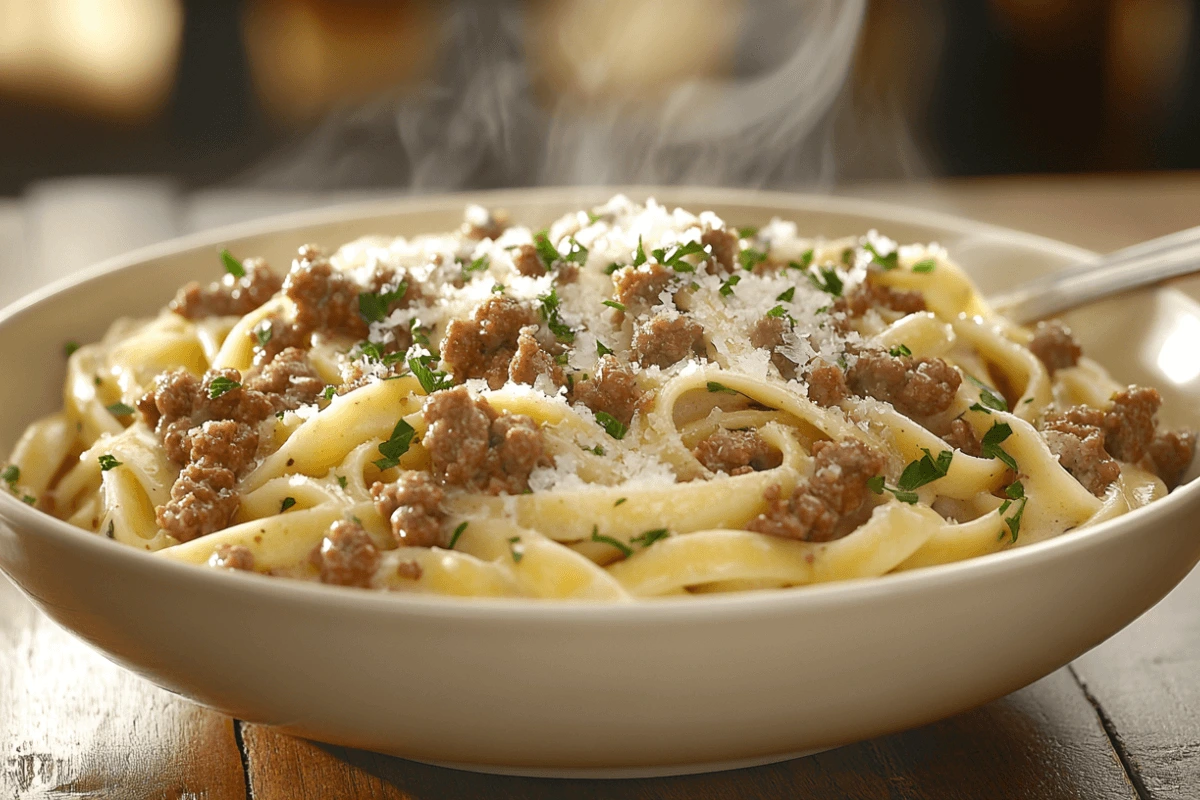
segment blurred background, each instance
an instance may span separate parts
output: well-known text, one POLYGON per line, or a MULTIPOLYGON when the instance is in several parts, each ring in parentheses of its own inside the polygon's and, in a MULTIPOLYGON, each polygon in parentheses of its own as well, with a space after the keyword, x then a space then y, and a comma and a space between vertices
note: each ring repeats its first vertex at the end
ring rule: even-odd
POLYGON ((437 2, 410 0, 0 0, 0 195, 19 196, 38 180, 67 175, 165 175, 182 188, 226 186, 315 191, 402 188, 418 190, 575 182, 657 181, 786 187, 827 187, 849 182, 978 175, 1171 170, 1200 167, 1200 14, 1193 0, 526 0, 437 2))

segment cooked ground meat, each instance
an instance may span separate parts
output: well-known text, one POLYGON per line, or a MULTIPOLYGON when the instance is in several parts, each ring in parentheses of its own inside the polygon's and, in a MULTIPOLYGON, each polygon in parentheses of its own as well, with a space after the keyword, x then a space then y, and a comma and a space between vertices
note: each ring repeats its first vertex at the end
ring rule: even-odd
POLYGON ((519 274, 528 277, 540 277, 546 274, 547 266, 539 258, 536 247, 530 244, 523 244, 515 248, 512 252, 514 266, 519 274))
POLYGON ((845 313, 851 317, 861 317, 873 308, 883 308, 906 315, 927 310, 923 294, 918 291, 900 290, 868 281, 861 284, 847 295, 836 299, 833 310, 845 313))
POLYGON ((869 396, 892 404, 900 413, 912 417, 921 417, 939 413, 948 409, 962 380, 960 373, 952 366, 940 358, 914 358, 910 356, 893 356, 881 350, 866 350, 859 353, 856 361, 847 374, 847 382, 852 392, 859 396, 869 396))
POLYGON ((839 536, 843 519, 853 519, 862 513, 870 496, 867 480, 881 473, 885 464, 884 457, 859 441, 848 440, 843 442, 818 442, 813 448, 814 473, 810 478, 799 483, 788 498, 784 498, 779 484, 768 487, 764 494, 769 509, 748 524, 746 529, 765 534, 807 541, 827 542, 839 536))
POLYGON ((407 471, 401 473, 397 481, 389 484, 377 482, 370 489, 378 511, 390 524, 398 546, 427 547, 446 545, 442 524, 446 516, 441 507, 445 494, 430 474, 424 472, 407 471))
POLYGON ((964 419, 955 419, 950 422, 948 433, 942 437, 950 446, 968 455, 979 457, 981 453, 981 444, 973 428, 964 419))
POLYGON ((614 299, 625 306, 627 314, 635 317, 647 313, 652 307, 661 303, 660 295, 665 292, 675 274, 668 268, 656 263, 648 263, 638 267, 627 267, 613 273, 614 299))
POLYGON ((429 428, 422 441, 430 454, 434 476, 444 484, 497 494, 504 492, 518 494, 527 490, 530 472, 537 466, 550 463, 544 451, 542 432, 534 421, 523 415, 498 414, 485 400, 472 398, 464 386, 435 393, 428 399, 423 415, 429 428))
POLYGON ((807 370, 806 378, 808 385, 808 396, 811 401, 820 406, 825 407, 835 406, 848 397, 849 391, 843 371, 836 366, 823 362, 818 362, 807 370))
POLYGON ((238 507, 239 499, 233 488, 237 477, 251 467, 258 444, 257 424, 278 411, 293 409, 313 400, 324 386, 302 352, 290 348, 245 380, 236 369, 214 370, 199 379, 182 369, 162 374, 156 380, 155 389, 140 398, 137 405, 146 423, 155 429, 169 459, 183 467, 166 504, 155 509, 159 526, 184 542, 226 527, 238 507), (220 380, 234 385, 214 398, 214 382, 220 380))
POLYGON ((369 534, 357 522, 341 520, 332 524, 328 534, 314 551, 311 560, 319 568, 321 583, 368 588, 380 562, 380 555, 369 534))
POLYGON ((1038 322, 1031 342, 1028 347, 1043 363, 1052 376, 1059 369, 1075 366, 1082 354, 1082 349, 1073 336, 1069 328, 1058 320, 1038 322))
POLYGON ((396 576, 415 581, 420 579, 423 574, 423 569, 419 563, 414 560, 400 560, 396 566, 396 576))
POLYGON ((703 329, 701 325, 688 317, 681 315, 670 317, 661 313, 635 325, 631 348, 641 366, 655 366, 666 368, 689 356, 703 356, 703 329))
POLYGON ((563 370, 555 361, 553 356, 542 347, 535 335, 538 329, 534 326, 527 326, 521 330, 517 342, 517 349, 508 366, 508 377, 513 383, 530 385, 534 385, 539 375, 546 375, 555 386, 564 386, 566 381, 563 370))
POLYGON ((764 316, 751 327, 749 339, 752 346, 770 351, 772 364, 778 369, 782 377, 788 380, 795 378, 796 374, 796 365, 777 350, 785 343, 786 320, 780 317, 764 316))
POLYGON ((189 464, 183 468, 172 487, 170 501, 156 509, 156 521, 160 528, 183 543, 227 527, 239 505, 240 499, 235 489, 236 476, 233 471, 224 467, 189 464))
POLYGON ((348 275, 336 270, 315 246, 307 245, 300 248, 299 255, 283 284, 284 293, 297 305, 294 324, 297 330, 310 334, 317 331, 347 335, 359 339, 366 338, 368 331, 367 324, 359 312, 359 287, 348 275))
POLYGON ((637 383, 635 374, 623 365, 612 354, 600 357, 595 375, 590 380, 575 382, 571 395, 572 401, 582 403, 594 412, 605 412, 628 427, 643 398, 643 393, 637 383))
POLYGON ((1052 453, 1056 455, 1061 465, 1089 491, 1096 496, 1102 496, 1109 485, 1120 476, 1120 467, 1105 449, 1104 412, 1078 405, 1061 414, 1049 414, 1043 424, 1042 435, 1052 453))
POLYGON ((195 281, 183 286, 170 304, 171 310, 188 319, 199 319, 211 316, 245 315, 261 306, 281 288, 282 282, 266 265, 261 259, 247 259, 243 264, 246 274, 239 279, 229 274, 205 288, 195 281))
POLYGON ((1175 488, 1192 462, 1195 454, 1196 434, 1189 431, 1168 431, 1158 433, 1147 448, 1147 461, 1151 470, 1161 478, 1170 490, 1175 488))
POLYGON ((739 244, 737 235, 731 231, 719 229, 710 229, 703 232, 701 239, 702 245, 711 246, 714 260, 713 272, 726 273, 732 272, 735 267, 739 244))
POLYGON ((1160 393, 1155 388, 1131 386, 1114 395, 1112 406, 1105 415, 1103 426, 1105 437, 1105 448, 1117 460, 1135 463, 1142 458, 1154 437, 1156 427, 1155 416, 1162 402, 1160 393))
POLYGON ((475 240, 491 239, 497 240, 509 226, 509 218, 505 212, 484 209, 485 214, 466 214, 461 230, 465 237, 475 240))
POLYGON ((495 296, 481 303, 474 311, 470 320, 455 319, 450 321, 441 345, 442 362, 451 370, 456 383, 471 378, 484 378, 492 389, 498 389, 508 380, 510 364, 517 351, 519 338, 523 328, 538 325, 538 318, 533 310, 513 299, 505 296, 495 296))
POLYGON ((700 442, 693 451, 693 455, 710 471, 737 475, 774 468, 781 464, 781 455, 773 448, 754 430, 728 430, 721 428, 700 442))
POLYGON ((309 361, 304 351, 297 348, 288 348, 279 353, 275 358, 263 365, 258 373, 250 376, 245 383, 246 390, 260 392, 269 398, 274 412, 292 409, 315 402, 324 389, 325 384, 309 361))
POLYGON ((253 552, 244 545, 221 544, 210 559, 209 565, 214 567, 247 571, 253 571, 255 562, 253 552))

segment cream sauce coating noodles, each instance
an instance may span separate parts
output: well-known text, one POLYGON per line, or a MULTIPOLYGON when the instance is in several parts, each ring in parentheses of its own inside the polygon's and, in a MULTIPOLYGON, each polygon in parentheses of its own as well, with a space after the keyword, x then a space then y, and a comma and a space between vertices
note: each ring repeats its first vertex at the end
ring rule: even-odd
POLYGON ((776 219, 760 229, 737 229, 709 212, 696 214, 617 196, 603 206, 567 215, 540 233, 474 206, 457 232, 411 238, 363 238, 328 254, 306 245, 286 275, 223 253, 227 276, 211 286, 190 285, 155 319, 117 320, 104 338, 69 355, 62 409, 30 425, 2 473, 9 491, 80 528, 175 561, 396 592, 624 601, 673 595, 787 587, 884 574, 980 556, 1097 523, 1164 496, 1192 461, 1192 435, 1156 428, 1157 392, 1115 383, 1057 323, 1025 330, 994 314, 941 246, 900 245, 875 232, 842 240, 805 239, 791 222, 776 219))

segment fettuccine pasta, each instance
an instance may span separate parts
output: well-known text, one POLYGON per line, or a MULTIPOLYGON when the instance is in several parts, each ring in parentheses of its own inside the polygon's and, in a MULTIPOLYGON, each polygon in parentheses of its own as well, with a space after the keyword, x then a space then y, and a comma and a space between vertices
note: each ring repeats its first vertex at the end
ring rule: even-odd
POLYGON ((784 587, 868 577, 981 556, 1097 523, 1158 499, 1182 479, 1195 449, 1191 433, 1158 430, 1156 390, 1118 385, 1054 321, 1026 330, 996 315, 939 245, 900 245, 876 232, 840 240, 807 239, 783 219, 757 229, 736 229, 709 212, 697 214, 617 197, 600 207, 569 214, 539 233, 472 206, 460 231, 412 238, 363 238, 330 253, 305 244, 284 277, 260 261, 222 251, 223 279, 209 286, 190 284, 154 319, 116 321, 104 339, 69 352, 63 409, 30 425, 1 475, 11 493, 82 529, 168 560, 395 592, 609 601, 784 587))

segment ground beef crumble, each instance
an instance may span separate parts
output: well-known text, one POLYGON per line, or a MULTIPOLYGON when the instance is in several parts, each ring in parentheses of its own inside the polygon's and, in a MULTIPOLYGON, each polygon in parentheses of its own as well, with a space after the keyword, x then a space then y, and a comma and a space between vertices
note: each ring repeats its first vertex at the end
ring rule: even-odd
POLYGON ((636 267, 628 267, 613 273, 614 299, 625 307, 625 312, 634 317, 645 314, 654 306, 662 302, 660 296, 668 287, 674 277, 673 270, 656 263, 649 263, 636 267))
POLYGON ((786 322, 782 317, 763 316, 750 328, 749 341, 753 347, 768 350, 771 354, 771 362, 777 368, 784 379, 790 380, 796 377, 796 365, 778 350, 785 342, 786 322))
POLYGON ((1075 366, 1082 354, 1082 349, 1067 326, 1056 320, 1038 322, 1028 348, 1045 366, 1052 376, 1057 370, 1075 366))
POLYGON ((814 470, 811 477, 799 483, 788 498, 784 496, 778 483, 768 487, 764 494, 769 508, 749 523, 746 529, 764 534, 806 541, 823 542, 833 540, 849 530, 843 521, 856 522, 866 509, 871 493, 866 483, 873 477, 881 473, 885 465, 884 457, 855 439, 841 442, 817 441, 812 450, 814 470))
POLYGON ((370 489, 376 508, 382 517, 389 522, 394 537, 398 546, 424 547, 444 546, 446 542, 442 526, 446 515, 441 506, 444 499, 444 491, 429 473, 415 471, 402 472, 396 482, 388 484, 377 482, 370 489))
POLYGON ((301 350, 287 350, 244 381, 237 369, 213 370, 200 379, 181 369, 158 376, 155 388, 137 402, 144 421, 157 431, 169 459, 183 467, 172 488, 170 501, 156 509, 157 524, 182 543, 227 527, 240 502, 235 487, 237 478, 252 465, 258 442, 257 425, 272 414, 313 402, 324 386, 301 350), (213 399, 213 382, 219 378, 237 385, 213 399))
POLYGON ((974 430, 965 420, 958 418, 950 422, 948 431, 942 438, 952 447, 968 455, 977 457, 981 456, 981 443, 974 430))
POLYGON ((582 403, 592 411, 607 413, 626 426, 630 424, 635 413, 641 406, 645 395, 638 385, 634 372, 623 365, 612 355, 604 355, 599 360, 595 374, 589 380, 574 382, 570 396, 572 401, 582 403))
POLYGON ((1083 406, 1077 406, 1062 413, 1048 415, 1043 424, 1042 435, 1052 453, 1058 458, 1060 464, 1093 495, 1102 496, 1109 485, 1120 476, 1120 467, 1105 449, 1104 412, 1083 406))
POLYGON ((909 356, 893 356, 881 350, 865 350, 860 352, 854 364, 847 373, 847 382, 851 391, 858 396, 868 396, 892 404, 898 412, 910 417, 923 417, 943 412, 950 406, 962 381, 961 373, 941 358, 916 358, 909 356))
POLYGON ((209 562, 210 566, 221 568, 248 571, 254 571, 255 559, 253 553, 248 547, 241 545, 222 544, 216 550, 209 562))
POLYGON ((191 282, 182 287, 168 307, 177 314, 191 320, 214 316, 245 315, 263 305, 281 288, 282 282, 261 259, 248 259, 242 264, 246 272, 240 279, 228 273, 219 281, 203 288, 198 282, 191 282))
POLYGON ((332 524, 327 535, 310 556, 312 563, 319 568, 321 583, 369 588, 373 577, 379 566, 380 554, 370 536, 358 522, 341 520, 332 524))
POLYGON ((808 397, 814 403, 823 407, 829 407, 837 405, 849 396, 849 391, 843 371, 836 366, 823 362, 817 362, 808 368, 805 377, 808 384, 808 397))
POLYGON ((905 315, 925 311, 926 303, 923 294, 919 291, 899 290, 867 280, 844 297, 839 297, 834 303, 833 311, 844 313, 850 317, 861 317, 874 308, 882 308, 905 315))
POLYGON ((508 366, 508 379, 516 384, 535 385, 538 376, 544 375, 556 386, 560 387, 566 384, 565 375, 560 365, 556 363, 553 356, 544 349, 536 337, 537 326, 528 326, 521 329, 517 342, 517 349, 508 366))
POLYGON ((474 310, 470 320, 456 319, 450 321, 441 345, 442 361, 452 373, 454 381, 460 383, 471 378, 484 378, 492 389, 499 389, 509 378, 509 369, 519 345, 519 339, 524 329, 538 324, 537 315, 532 309, 509 297, 498 296, 487 299, 474 310))
POLYGON ((641 366, 655 366, 667 368, 690 356, 703 356, 703 326, 686 316, 671 316, 664 314, 657 314, 635 325, 631 348, 641 366))
POLYGON ((512 258, 515 269, 520 275, 528 277, 542 277, 547 272, 547 265, 543 264, 534 245, 530 244, 524 244, 516 247, 512 252, 512 258))
POLYGON ((713 272, 727 274, 734 270, 737 258, 739 241, 737 235, 731 231, 720 229, 707 229, 701 236, 701 244, 712 247, 713 261, 713 272))
POLYGON ((422 442, 430 453, 433 475, 445 485, 497 494, 521 494, 529 488, 529 476, 534 468, 552 463, 545 453, 542 431, 533 420, 524 415, 498 414, 486 400, 472 398, 466 388, 461 386, 431 395, 423 412, 428 428, 422 442))
POLYGON ((697 460, 710 471, 737 475, 779 467, 781 461, 781 454, 769 445, 755 430, 729 430, 721 428, 701 441, 692 451, 697 460))

